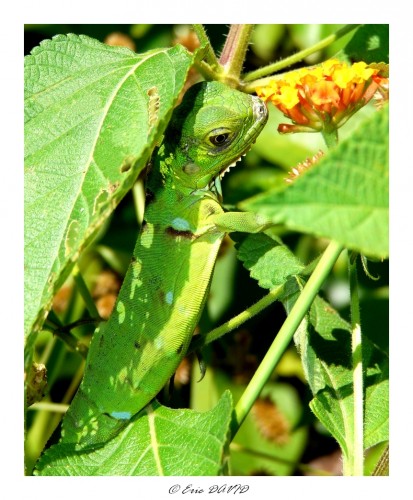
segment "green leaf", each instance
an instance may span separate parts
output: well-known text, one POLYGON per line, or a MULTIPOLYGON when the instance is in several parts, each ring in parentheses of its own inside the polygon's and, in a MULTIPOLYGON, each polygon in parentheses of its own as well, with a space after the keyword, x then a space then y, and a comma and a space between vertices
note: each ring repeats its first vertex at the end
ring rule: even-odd
MULTIPOLYGON (((310 405, 317 417, 336 439, 347 456, 352 454, 353 432, 353 399, 351 349, 351 332, 350 325, 342 319, 332 307, 319 297, 314 302, 310 315, 311 325, 306 343, 300 342, 300 350, 305 372, 310 375, 309 380, 314 397, 310 405)), ((365 374, 364 384, 365 402, 364 431, 365 449, 388 439, 388 415, 389 411, 388 376, 388 354, 363 335, 363 367, 365 374)))
POLYGON ((25 60, 25 333, 39 331, 55 292, 67 276, 82 250, 133 184, 163 133, 194 57, 179 45, 169 49, 159 49, 139 56, 127 48, 110 47, 86 36, 59 35, 43 42, 25 60))
POLYGON ((262 233, 246 235, 239 234, 230 236, 237 242, 236 247, 238 251, 237 256, 243 263, 244 267, 250 271, 251 277, 257 280, 259 285, 264 288, 270 289, 283 284, 291 277, 300 273, 304 267, 289 249, 284 245, 276 241, 267 235, 262 233))
POLYGON ((208 412, 198 413, 192 410, 173 410, 162 406, 156 401, 150 405, 115 438, 108 442, 105 446, 94 451, 75 452, 72 445, 54 445, 42 456, 37 465, 35 475, 97 476, 112 475, 132 476, 217 475, 221 474, 224 466, 224 458, 232 412, 232 400, 229 392, 225 392, 215 408, 208 412))
MULTIPOLYGON (((325 378, 320 360, 326 360, 327 364, 335 363, 338 375, 341 367, 350 370, 349 376, 351 377, 351 357, 349 344, 350 338, 351 328, 348 322, 343 319, 332 306, 317 296, 310 310, 308 329, 304 336, 302 331, 299 337, 295 336, 295 341, 299 348, 303 363, 304 370, 306 374, 307 380, 314 395, 324 388, 328 382, 325 378), (329 354, 330 342, 336 342, 342 346, 335 360, 329 354), (321 342, 323 338, 326 342, 321 342)), ((352 377, 349 382, 352 383, 352 377)))
POLYGON ((353 61, 363 61, 369 64, 382 62, 389 63, 389 24, 368 24, 360 27, 356 32, 353 37, 347 45, 344 50, 347 56, 353 61))
POLYGON ((365 400, 366 398, 365 411, 365 426, 364 430, 365 448, 368 448, 378 443, 389 440, 389 359, 388 354, 380 349, 368 339, 363 338, 363 364, 367 367, 365 379, 366 389, 365 400))
POLYGON ((310 169, 288 186, 256 196, 240 204, 240 209, 257 212, 269 217, 276 223, 282 223, 291 229, 336 240, 347 247, 373 257, 384 258, 388 255, 388 109, 384 108, 362 124, 351 137, 341 143, 310 169))

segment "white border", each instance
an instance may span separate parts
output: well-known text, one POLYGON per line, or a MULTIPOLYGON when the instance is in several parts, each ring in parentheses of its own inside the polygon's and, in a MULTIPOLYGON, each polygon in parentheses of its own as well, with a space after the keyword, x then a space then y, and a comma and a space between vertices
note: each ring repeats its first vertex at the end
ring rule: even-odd
MULTIPOLYGON (((331 0, 282 2, 263 0, 259 2, 211 0, 159 0, 152 2, 123 1, 118 3, 74 0, 64 3, 49 0, 40 2, 22 1, 8 4, 2 20, 1 42, 3 71, 0 79, 3 99, 1 126, 3 153, 2 171, 3 178, 0 202, 3 233, 2 244, 2 311, 3 327, 1 416, 2 444, 1 462, 2 489, 9 498, 27 498, 32 495, 47 498, 116 498, 127 495, 129 499, 156 498, 174 498, 167 490, 180 481, 176 478, 24 478, 22 468, 23 435, 22 406, 22 357, 23 269, 23 178, 21 166, 23 153, 23 104, 22 93, 23 71, 23 23, 129 23, 133 22, 180 23, 201 22, 209 24, 250 23, 346 23, 350 22, 389 23, 391 28, 391 241, 392 264, 391 269, 391 476, 387 478, 290 478, 264 477, 182 478, 180 483, 206 489, 209 485, 239 482, 250 485, 250 491, 240 497, 268 499, 287 498, 348 499, 355 492, 357 498, 387 499, 397 493, 395 481, 411 477, 411 469, 407 451, 411 450, 412 400, 411 379, 412 327, 407 314, 412 310, 410 284, 413 223, 411 212, 413 161, 406 146, 412 144, 412 62, 408 53, 410 28, 408 9, 392 4, 383 4, 351 0, 333 4, 331 0)), ((217 496, 193 493, 184 496, 200 498, 217 496)))

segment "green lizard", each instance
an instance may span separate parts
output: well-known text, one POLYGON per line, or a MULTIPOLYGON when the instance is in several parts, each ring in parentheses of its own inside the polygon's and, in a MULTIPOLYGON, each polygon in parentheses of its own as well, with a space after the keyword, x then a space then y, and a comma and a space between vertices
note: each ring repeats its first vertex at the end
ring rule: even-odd
POLYGON ((220 244, 226 232, 237 231, 255 232, 267 228, 267 222, 250 213, 224 212, 221 206, 220 179, 227 169, 249 149, 267 121, 267 108, 258 97, 248 95, 217 82, 203 82, 192 87, 174 112, 163 141, 154 156, 147 184, 147 198, 144 219, 132 258, 113 313, 107 322, 96 330, 91 343, 83 381, 63 421, 61 443, 73 443, 77 449, 94 448, 100 446, 113 437, 141 410, 152 400, 172 376, 186 352, 207 297, 211 276, 220 244))

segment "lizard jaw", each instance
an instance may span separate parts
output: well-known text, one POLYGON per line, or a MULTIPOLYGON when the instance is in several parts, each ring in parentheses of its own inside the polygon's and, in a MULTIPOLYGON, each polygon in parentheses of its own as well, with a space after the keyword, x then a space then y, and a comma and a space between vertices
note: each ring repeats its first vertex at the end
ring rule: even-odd
POLYGON ((232 163, 223 169, 218 175, 222 181, 222 179, 224 176, 230 169, 231 168, 235 166, 237 162, 238 162, 243 158, 241 157, 246 156, 246 153, 244 153, 237 159, 232 163))
MULTIPOLYGON (((215 192, 220 200, 222 201, 222 197, 221 182, 222 179, 229 170, 233 167, 248 153, 251 148, 251 144, 247 149, 245 149, 243 153, 233 162, 220 171, 216 177, 212 179, 208 186, 207 185, 208 190, 215 192)), ((254 141, 253 145, 256 142, 254 141)))
POLYGON ((220 201, 222 202, 222 196, 221 181, 225 174, 233 167, 241 160, 244 155, 245 157, 249 149, 239 156, 240 157, 219 172, 217 176, 211 180, 210 184, 208 185, 208 189, 211 191, 215 192, 215 193, 220 201))

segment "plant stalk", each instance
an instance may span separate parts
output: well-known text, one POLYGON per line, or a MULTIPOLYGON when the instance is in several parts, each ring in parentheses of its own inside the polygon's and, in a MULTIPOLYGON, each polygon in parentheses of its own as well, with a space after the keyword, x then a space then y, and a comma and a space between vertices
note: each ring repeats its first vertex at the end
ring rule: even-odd
POLYGON ((350 302, 352 338, 353 390, 353 442, 351 451, 348 456, 343 455, 343 474, 353 476, 363 476, 364 472, 364 401, 362 351, 362 336, 360 324, 360 313, 358 289, 357 276, 357 254, 353 252, 349 257, 349 268, 350 302))
POLYGON ((324 129, 321 133, 328 149, 332 149, 333 147, 337 146, 338 142, 338 132, 337 128, 332 128, 328 130, 324 129))
POLYGON ((266 295, 257 302, 236 316, 204 335, 200 335, 194 338, 188 350, 190 352, 200 349, 219 338, 225 334, 237 328, 246 321, 256 315, 278 299, 283 291, 283 286, 280 286, 273 289, 266 295))
POLYGON ((91 317, 96 317, 96 318, 100 317, 100 316, 93 299, 77 265, 75 265, 73 272, 73 276, 77 287, 79 292, 85 303, 87 309, 91 317))
POLYGON ((34 404, 30 406, 29 410, 43 411, 52 412, 60 414, 64 414, 67 410, 69 405, 65 405, 58 403, 54 403, 47 401, 42 401, 40 402, 34 403, 34 404))
POLYGON ((295 332, 309 309, 321 286, 333 267, 343 248, 339 243, 332 241, 325 251, 287 318, 278 333, 270 348, 262 361, 236 406, 234 412, 234 417, 231 427, 231 432, 232 438, 234 437, 274 370, 293 337, 295 332))
POLYGON ((246 53, 254 26, 253 24, 240 24, 242 25, 232 24, 219 60, 223 72, 220 80, 235 88, 239 86, 240 78, 245 58, 246 53))
POLYGON ((205 46, 206 53, 205 54, 206 63, 213 68, 217 68, 219 65, 217 58, 213 49, 210 42, 209 38, 203 25, 201 24, 193 24, 192 26, 197 36, 201 46, 205 46))

